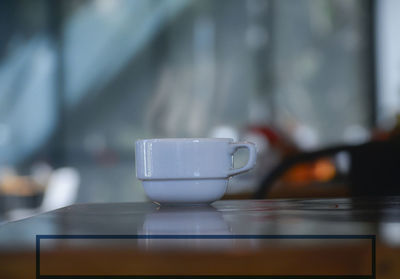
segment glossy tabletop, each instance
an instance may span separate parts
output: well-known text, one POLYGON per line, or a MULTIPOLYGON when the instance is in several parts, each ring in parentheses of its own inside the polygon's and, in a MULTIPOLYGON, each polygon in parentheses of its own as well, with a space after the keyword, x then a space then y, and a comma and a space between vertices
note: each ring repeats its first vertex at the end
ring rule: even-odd
POLYGON ((378 278, 400 278, 400 197, 385 198, 325 199, 247 200, 225 200, 216 202, 208 206, 173 206, 165 207, 150 203, 78 204, 18 221, 0 225, 0 274, 8 274, 15 278, 34 278, 36 265, 36 235, 63 236, 67 239, 41 239, 41 270, 43 274, 54 274, 61 270, 61 274, 68 274, 65 262, 74 263, 76 268, 70 274, 131 274, 136 271, 140 275, 179 274, 203 275, 256 274, 294 275, 314 272, 318 275, 343 274, 370 274, 372 250, 368 236, 376 236, 376 271, 378 278), (69 236, 125 236, 127 239, 68 239, 69 236), (318 239, 318 236, 367 236, 364 240, 318 239), (259 236, 305 236, 307 239, 266 239, 259 236), (213 265, 212 269, 203 270, 198 266, 201 262, 213 265), (111 261, 114 269, 98 264, 105 261, 109 266, 111 261), (313 268, 312 262, 319 262, 321 269, 313 268), (79 266, 83 259, 88 259, 84 265, 79 266), (94 257, 94 263, 89 260, 94 257))

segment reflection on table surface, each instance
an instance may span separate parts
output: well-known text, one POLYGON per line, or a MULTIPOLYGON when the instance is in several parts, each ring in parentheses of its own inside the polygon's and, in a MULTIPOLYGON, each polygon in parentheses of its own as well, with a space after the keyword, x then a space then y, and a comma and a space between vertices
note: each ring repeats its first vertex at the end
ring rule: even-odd
MULTIPOLYGON (((11 222, 0 226, 1 260, 8 260, 12 264, 13 256, 20 259, 20 255, 31 255, 31 259, 34 263, 35 239, 36 234, 57 235, 138 235, 144 236, 165 235, 187 235, 232 236, 232 239, 163 239, 130 239, 123 242, 119 240, 42 240, 41 247, 44 259, 56 259, 63 250, 62 257, 70 262, 83 257, 90 258, 91 252, 96 251, 96 257, 100 262, 103 254, 113 258, 120 263, 133 254, 142 259, 135 268, 146 274, 154 275, 145 267, 151 264, 153 268, 157 260, 170 261, 170 265, 158 267, 159 272, 176 273, 173 263, 183 261, 190 262, 191 257, 198 257, 196 262, 222 263, 212 271, 216 274, 226 274, 227 270, 235 274, 259 274, 261 268, 267 268, 273 275, 288 269, 280 264, 282 260, 291 264, 290 271, 307 270, 307 261, 320 261, 320 272, 324 266, 323 260, 333 256, 337 264, 330 263, 332 272, 343 272, 347 274, 357 274, 369 271, 372 251, 369 240, 296 240, 236 239, 236 235, 377 235, 377 271, 381 278, 395 278, 400 272, 400 197, 380 198, 332 199, 236 200, 219 201, 207 206, 161 206, 151 203, 89 204, 75 205, 15 222, 11 222), (238 254, 252 260, 252 271, 243 267, 243 263, 235 265, 238 254), (105 254, 97 252, 102 249, 109 251, 105 254), (267 263, 256 259, 268 259, 267 263), (225 261, 232 264, 224 266, 225 261)), ((181 271, 198 273, 200 269, 188 264, 188 269, 180 269, 181 271)), ((98 264, 94 264, 93 269, 98 270, 98 264)), ((56 271, 49 268, 49 274, 56 271)), ((91 265, 86 262, 86 268, 91 265)))
POLYGON ((34 248, 35 242, 33 236, 37 234, 229 234, 368 234, 377 234, 378 239, 389 242, 394 245, 400 243, 400 234, 394 234, 400 225, 400 197, 387 197, 383 198, 296 199, 274 200, 230 200, 218 201, 208 206, 191 205, 187 206, 162 206, 152 203, 78 204, 25 219, 20 221, 7 223, 0 226, 0 244, 3 249, 10 248, 14 250, 20 248, 25 249, 34 248))

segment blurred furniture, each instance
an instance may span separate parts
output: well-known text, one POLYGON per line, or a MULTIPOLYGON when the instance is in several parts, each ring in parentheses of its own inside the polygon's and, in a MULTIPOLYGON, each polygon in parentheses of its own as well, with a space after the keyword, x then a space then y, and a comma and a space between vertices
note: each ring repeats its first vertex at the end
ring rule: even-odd
POLYGON ((77 170, 68 167, 64 167, 56 170, 52 173, 49 179, 48 185, 45 190, 42 196, 42 200, 40 206, 33 208, 16 208, 9 210, 6 214, 8 220, 16 220, 28 217, 44 212, 67 206, 73 204, 76 200, 80 182, 80 176, 77 170))
MULTIPOLYGON (((315 151, 305 152, 290 156, 282 161, 279 165, 266 174, 254 196, 256 198, 265 198, 271 190, 275 182, 291 169, 297 165, 335 156, 340 153, 347 153, 349 156, 349 169, 346 175, 346 182, 342 180, 338 183, 334 181, 326 181, 327 183, 337 187, 336 195, 345 194, 349 194, 353 196, 373 196, 396 195, 400 195, 400 178, 399 174, 400 166, 400 145, 399 136, 392 139, 380 141, 373 141, 357 145, 343 145, 331 147, 315 151), (346 183, 348 186, 346 191, 346 183)), ((314 190, 323 196, 324 191, 321 184, 320 190, 317 185, 314 190)), ((325 192, 329 192, 329 188, 325 186, 325 192)), ((335 195, 334 189, 329 195, 335 195)))
POLYGON ((0 176, 0 215, 4 215, 8 212, 13 210, 24 209, 31 209, 39 207, 42 202, 43 198, 43 194, 45 190, 45 186, 35 181, 31 177, 25 176, 20 176, 12 172, 7 173, 7 170, 6 173, 3 172, 0 176))
POLYGON ((223 275, 302 275, 311 273, 315 275, 367 275, 372 273, 371 259, 372 249, 368 238, 365 243, 354 241, 329 242, 320 239, 316 241, 308 239, 292 242, 277 240, 266 241, 258 239, 211 239, 221 234, 227 236, 248 235, 376 235, 376 272, 379 279, 400 278, 400 196, 384 198, 306 199, 222 201, 214 202, 212 206, 160 207, 151 203, 85 204, 71 206, 0 226, 0 278, 35 278, 35 256, 36 235, 63 235, 67 238, 79 235, 91 235, 93 239, 40 239, 40 271, 42 275, 202 275, 206 274, 223 275), (193 236, 183 240, 171 239, 95 239, 96 236, 142 235, 193 236), (196 235, 209 235, 210 239, 195 239, 196 235))

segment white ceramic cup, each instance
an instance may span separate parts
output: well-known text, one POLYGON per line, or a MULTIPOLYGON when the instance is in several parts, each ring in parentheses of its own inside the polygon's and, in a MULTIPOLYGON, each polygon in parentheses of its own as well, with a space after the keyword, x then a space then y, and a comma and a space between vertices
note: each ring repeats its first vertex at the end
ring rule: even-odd
POLYGON ((136 172, 137 178, 141 180, 146 193, 151 200, 161 203, 208 203, 220 199, 224 194, 226 190, 229 177, 238 174, 248 171, 255 165, 256 159, 256 151, 254 143, 244 142, 235 143, 232 139, 224 138, 168 138, 166 139, 150 139, 140 140, 136 142, 136 172), (249 151, 249 160, 243 167, 237 168, 233 168, 233 154, 240 148, 247 148, 249 151))

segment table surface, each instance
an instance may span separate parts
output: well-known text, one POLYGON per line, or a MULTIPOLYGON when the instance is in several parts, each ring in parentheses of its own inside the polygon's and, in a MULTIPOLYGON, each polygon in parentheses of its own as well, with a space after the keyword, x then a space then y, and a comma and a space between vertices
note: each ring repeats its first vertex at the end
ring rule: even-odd
MULTIPOLYGON (((162 206, 152 203, 78 204, 18 221, 0 225, 0 262, 8 262, 7 267, 0 265, 0 274, 11 274, 13 278, 34 278, 35 267, 36 235, 131 235, 140 235, 144 236, 165 235, 191 236, 191 239, 136 239, 123 242, 97 240, 78 242, 60 240, 55 244, 50 240, 42 239, 42 262, 46 259, 50 262, 58 255, 62 261, 71 263, 76 259, 93 256, 93 251, 98 254, 93 268, 106 274, 110 269, 100 267, 101 258, 100 246, 106 249, 104 261, 108 263, 111 256, 120 264, 130 257, 135 257, 142 259, 133 270, 140 270, 140 274, 154 275, 154 264, 160 273, 177 274, 198 274, 199 268, 190 263, 197 262, 219 263, 211 274, 259 274, 261 266, 273 274, 284 275, 300 272, 310 272, 306 264, 321 259, 320 267, 328 264, 321 261, 327 253, 335 259, 330 272, 345 274, 363 273, 372 269, 364 266, 372 252, 369 245, 342 242, 338 244, 329 245, 322 241, 298 240, 291 243, 283 241, 259 239, 234 239, 239 235, 278 235, 304 235, 376 235, 376 269, 378 278, 400 278, 400 197, 378 198, 302 199, 268 200, 228 200, 218 201, 208 206, 162 206), (244 255, 253 262, 251 269, 235 264, 239 255, 244 255), (200 235, 219 236, 224 235, 231 239, 195 239, 200 235), (181 267, 182 262, 187 261, 190 269, 181 267), (345 263, 345 257, 356 264, 345 263), (168 265, 164 266, 158 263, 170 261, 168 265), (288 267, 289 262, 293 267, 292 273, 288 267), (21 265, 26 266, 25 271, 21 271, 21 265), (281 267, 282 258, 287 262, 281 267), (231 262, 224 266, 224 260, 231 262), (360 253, 369 255, 359 257, 360 253), (267 249, 269 254, 263 254, 267 249)), ((41 270, 51 274, 62 268, 59 262, 52 261, 53 267, 42 266, 41 270)), ((90 272, 80 268, 77 272, 90 272)), ((89 260, 84 268, 90 268, 89 260)), ((132 268, 120 272, 132 272, 132 268)))

